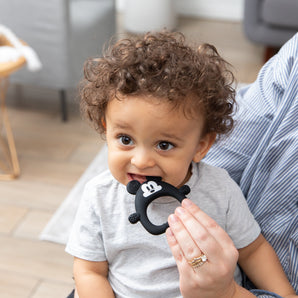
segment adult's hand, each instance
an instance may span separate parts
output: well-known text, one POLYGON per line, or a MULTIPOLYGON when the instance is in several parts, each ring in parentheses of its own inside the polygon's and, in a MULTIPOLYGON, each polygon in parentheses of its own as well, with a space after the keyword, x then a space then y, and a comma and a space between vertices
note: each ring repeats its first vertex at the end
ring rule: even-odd
POLYGON ((180 278, 180 290, 184 298, 196 297, 207 298, 255 297, 244 289, 238 286, 234 280, 234 273, 238 258, 238 252, 228 234, 212 219, 193 203, 188 199, 184 199, 181 206, 176 209, 174 214, 170 215, 168 221, 170 227, 167 229, 166 234, 169 245, 178 267, 180 278), (194 268, 188 262, 202 255, 203 254, 207 257, 207 261, 201 260, 201 266, 194 268))

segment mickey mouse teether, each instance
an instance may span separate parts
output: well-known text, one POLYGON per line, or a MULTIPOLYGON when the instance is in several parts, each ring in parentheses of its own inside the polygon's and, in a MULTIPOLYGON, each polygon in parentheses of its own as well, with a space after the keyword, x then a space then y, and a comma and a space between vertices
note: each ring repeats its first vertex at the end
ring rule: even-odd
POLYGON ((147 209, 150 203, 156 199, 160 197, 166 196, 170 196, 175 198, 181 203, 187 193, 188 194, 190 192, 190 188, 186 185, 185 185, 178 189, 172 185, 162 181, 160 177, 146 177, 149 179, 147 181, 141 184, 139 181, 135 180, 130 181, 127 185, 127 191, 131 194, 135 194, 135 205, 136 213, 131 214, 129 217, 129 221, 134 224, 140 221, 144 228, 150 233, 154 235, 158 235, 164 233, 169 226, 167 222, 161 225, 154 225, 148 218, 147 213, 147 209))

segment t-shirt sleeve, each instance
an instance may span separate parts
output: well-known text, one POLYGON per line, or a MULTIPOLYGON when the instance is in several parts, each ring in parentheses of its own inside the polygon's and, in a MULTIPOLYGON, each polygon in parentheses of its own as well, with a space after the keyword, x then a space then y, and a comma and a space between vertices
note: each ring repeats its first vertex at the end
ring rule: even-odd
POLYGON ((227 212, 226 230, 232 239, 237 249, 245 247, 255 240, 259 235, 261 231, 259 226, 254 217, 250 211, 246 201, 239 186, 230 178, 230 182, 227 188, 227 194, 229 198, 229 204, 227 212))
POLYGON ((65 250, 68 253, 78 258, 90 261, 105 261, 106 259, 102 238, 101 228, 100 217, 97 210, 97 204, 99 199, 98 189, 95 184, 91 181, 86 184, 82 198, 77 212, 65 250))

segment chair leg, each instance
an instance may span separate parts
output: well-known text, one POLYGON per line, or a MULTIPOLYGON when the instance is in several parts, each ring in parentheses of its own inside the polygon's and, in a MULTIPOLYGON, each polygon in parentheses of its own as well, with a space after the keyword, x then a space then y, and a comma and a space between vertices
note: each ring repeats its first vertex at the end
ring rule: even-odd
POLYGON ((67 105, 66 91, 62 89, 62 91, 61 89, 59 93, 60 95, 60 103, 61 107, 62 121, 65 122, 68 120, 67 105))

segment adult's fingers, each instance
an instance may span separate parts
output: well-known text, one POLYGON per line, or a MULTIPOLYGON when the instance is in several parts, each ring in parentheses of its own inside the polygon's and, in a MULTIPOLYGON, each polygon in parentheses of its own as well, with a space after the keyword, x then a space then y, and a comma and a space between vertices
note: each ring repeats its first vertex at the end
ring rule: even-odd
POLYGON ((237 261, 238 256, 238 252, 228 234, 211 218, 198 207, 190 201, 185 204, 188 208, 183 207, 179 207, 174 211, 178 218, 179 216, 180 226, 177 224, 173 225, 169 219, 170 226, 182 251, 187 259, 191 260, 203 253, 207 256, 209 262, 216 263, 221 263, 223 258, 229 263, 233 263, 237 261))
POLYGON ((190 281, 192 277, 193 272, 191 272, 191 268, 187 261, 181 249, 179 244, 176 239, 175 236, 170 227, 166 230, 166 234, 167 240, 173 256, 176 262, 180 277, 186 280, 190 281))
POLYGON ((203 253, 208 257, 209 261, 217 258, 217 255, 221 253, 222 249, 221 245, 209 232, 204 226, 201 222, 185 209, 179 206, 175 211, 175 215, 179 218, 179 223, 173 224, 169 217, 169 223, 172 230, 185 256, 188 260, 192 260, 193 258, 198 257, 203 253))
MULTIPOLYGON (((238 253, 232 241, 225 231, 212 219, 198 207, 190 201, 188 203, 186 198, 180 207, 175 210, 175 214, 170 215, 168 220, 170 228, 166 232, 168 242, 173 255, 176 261, 180 276, 180 290, 184 297, 197 297, 199 292, 199 297, 220 297, 219 293, 224 293, 234 285, 233 276, 238 256, 238 253), (188 262, 196 257, 199 257, 203 252, 208 258, 206 263, 203 262, 202 266, 198 268, 193 268, 188 262)), ((224 298, 229 296, 222 295, 224 298)))
POLYGON ((193 215, 193 217, 197 219, 208 232, 209 234, 213 236, 213 238, 217 240, 217 242, 221 243, 221 246, 234 246, 233 242, 227 233, 217 224, 215 220, 210 217, 189 199, 184 199, 182 202, 182 207, 186 209, 189 213, 193 215))
MULTIPOLYGON (((169 216, 169 224, 176 240, 178 243, 182 252, 182 253, 186 259, 187 260, 191 260, 201 255, 202 253, 201 249, 195 241, 191 234, 176 214, 173 214, 169 216)), ((192 223, 196 225, 197 227, 196 222, 192 223)), ((194 221, 196 220, 193 217, 194 221)), ((191 214, 190 217, 192 217, 191 214)))

